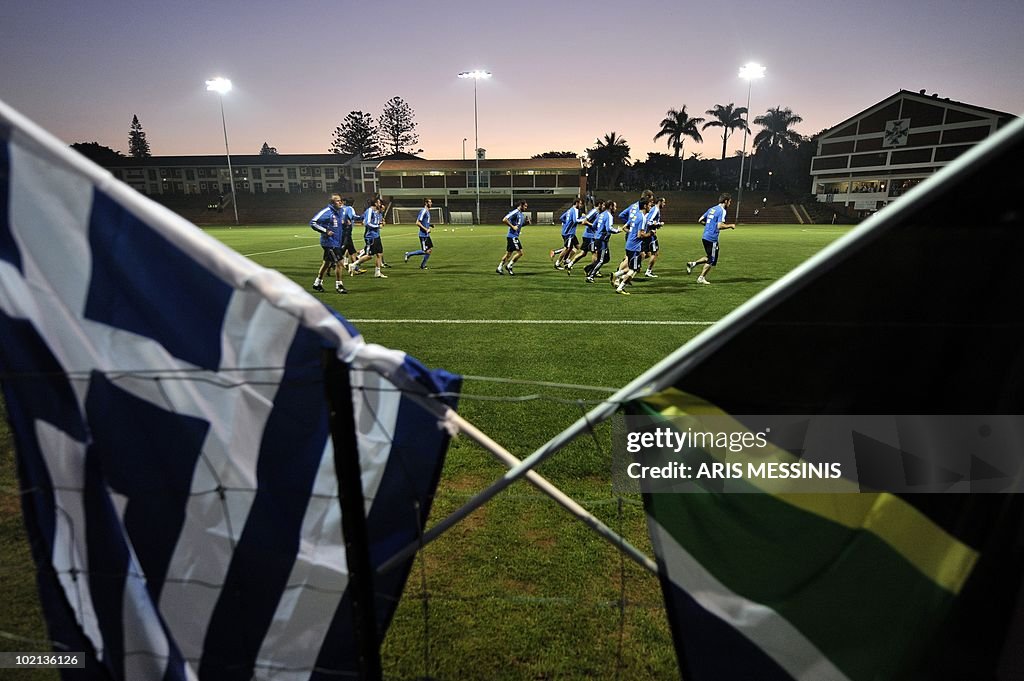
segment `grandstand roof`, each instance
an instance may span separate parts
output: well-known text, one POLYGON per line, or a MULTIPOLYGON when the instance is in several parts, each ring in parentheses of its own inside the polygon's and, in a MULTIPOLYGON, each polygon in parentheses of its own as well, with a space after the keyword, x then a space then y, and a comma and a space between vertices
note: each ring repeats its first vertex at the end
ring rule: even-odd
MULTIPOLYGON (((579 158, 542 158, 538 159, 479 159, 480 170, 530 170, 546 172, 554 172, 561 171, 578 172, 582 166, 579 158)), ((477 161, 473 159, 433 160, 383 160, 377 167, 377 173, 386 172, 475 171, 477 161)))
MULTIPOLYGON (((341 154, 327 153, 325 154, 309 154, 249 155, 231 154, 232 165, 242 166, 249 165, 344 165, 353 158, 353 154, 341 154)), ((104 167, 112 168, 135 167, 211 166, 225 165, 225 154, 217 155, 167 156, 155 156, 144 158, 126 157, 102 163, 104 167)))
POLYGON ((826 137, 857 119, 902 97, 908 97, 915 100, 940 105, 953 105, 960 108, 974 111, 1007 120, 1017 117, 1013 114, 957 101, 946 98, 940 98, 937 93, 927 95, 925 90, 914 92, 902 89, 894 94, 889 96, 873 105, 822 131, 819 136, 826 137))

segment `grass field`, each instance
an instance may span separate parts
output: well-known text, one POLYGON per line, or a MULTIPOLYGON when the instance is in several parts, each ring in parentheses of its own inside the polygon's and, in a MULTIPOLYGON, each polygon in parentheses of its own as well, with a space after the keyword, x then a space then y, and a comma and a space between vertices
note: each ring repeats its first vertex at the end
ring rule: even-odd
MULTIPOLYGON (((699 226, 667 227, 659 232, 663 250, 655 279, 638 279, 629 296, 614 295, 606 277, 593 284, 553 269, 546 254, 560 240, 555 226, 529 226, 522 236, 526 254, 511 278, 493 272, 505 246, 503 227, 437 227, 428 271, 418 269, 419 257, 403 265, 402 251, 417 247, 416 229, 395 224, 384 231, 388 279, 376 279, 370 274, 345 279, 350 293, 311 293, 352 320, 368 341, 404 350, 427 364, 471 377, 465 381, 459 412, 516 455, 523 458, 578 418, 602 391, 537 384, 543 382, 614 388, 622 385, 845 232, 833 226, 757 226, 723 233, 721 264, 709 276, 713 286, 698 286, 683 264, 702 254, 699 226), (492 379, 518 379, 528 383, 511 383, 492 379)), ((659 679, 679 676, 656 579, 635 566, 527 484, 518 483, 427 548, 417 560, 382 652, 387 678, 486 679, 659 679)), ((610 433, 604 425, 591 437, 581 438, 540 467, 541 473, 651 556, 639 498, 617 498, 610 489, 610 433)), ((0 584, 10 603, 0 610, 0 631, 30 640, 43 637, 18 510, 9 433, 3 431, 0 479, 0 584)), ((260 264, 278 270, 309 290, 321 254, 315 234, 304 225, 208 230, 211 235, 260 264)), ((506 470, 474 445, 458 439, 451 446, 433 510, 432 523, 447 514, 506 470)), ((0 647, 10 649, 42 648, 0 636, 0 647)), ((622 238, 614 237, 614 253, 622 256, 622 238)))

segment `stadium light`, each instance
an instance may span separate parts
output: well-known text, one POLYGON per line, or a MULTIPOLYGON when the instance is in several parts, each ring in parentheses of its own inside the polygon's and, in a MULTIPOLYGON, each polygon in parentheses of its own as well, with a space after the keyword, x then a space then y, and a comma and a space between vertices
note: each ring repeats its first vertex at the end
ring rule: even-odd
POLYGON ((735 222, 739 222, 741 199, 742 201, 743 181, 743 175, 747 137, 749 128, 749 113, 751 89, 753 80, 762 78, 764 77, 765 67, 752 61, 739 68, 739 77, 748 81, 748 92, 742 153, 737 196, 735 222))
POLYGON ((466 154, 465 145, 468 139, 469 138, 463 138, 462 143, 462 159, 466 161, 466 154))
POLYGON ((484 79, 489 79, 492 75, 488 70, 477 70, 460 72, 457 76, 461 79, 472 79, 474 84, 474 137, 475 145, 474 149, 475 161, 476 210, 476 218, 479 225, 481 220, 480 209, 480 185, 478 125, 477 88, 477 81, 484 79))
POLYGON ((217 77, 205 81, 207 91, 212 91, 218 93, 219 98, 228 169, 234 215, 236 225, 240 224, 237 209, 237 201, 235 191, 235 185, 231 163, 223 104, 223 95, 232 90, 232 84, 229 79, 221 77, 217 77))

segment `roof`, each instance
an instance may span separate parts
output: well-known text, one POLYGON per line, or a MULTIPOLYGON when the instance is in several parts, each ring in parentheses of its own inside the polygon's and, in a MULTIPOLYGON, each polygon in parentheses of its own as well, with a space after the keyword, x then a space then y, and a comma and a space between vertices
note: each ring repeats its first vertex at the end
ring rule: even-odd
MULTIPOLYGON (((231 154, 231 162, 233 166, 320 165, 343 165, 350 161, 354 155, 328 153, 324 154, 281 154, 272 156, 255 154, 251 155, 231 154)), ((144 167, 221 166, 227 165, 224 153, 217 155, 167 156, 154 156, 145 158, 125 157, 103 163, 104 168, 144 167)))
MULTIPOLYGON (((577 158, 542 158, 538 159, 479 159, 480 170, 531 170, 549 173, 567 172, 578 173, 581 167, 581 161, 577 158)), ((476 169, 477 159, 421 160, 384 160, 377 167, 378 173, 388 172, 471 171, 476 169)))
POLYGON ((885 105, 900 98, 905 97, 918 101, 934 104, 951 105, 961 108, 986 114, 991 117, 1011 119, 1016 118, 1015 114, 996 110, 944 98, 939 98, 937 93, 926 95, 924 90, 917 92, 901 89, 896 93, 821 132, 820 137, 826 137, 834 131, 843 127, 885 105))

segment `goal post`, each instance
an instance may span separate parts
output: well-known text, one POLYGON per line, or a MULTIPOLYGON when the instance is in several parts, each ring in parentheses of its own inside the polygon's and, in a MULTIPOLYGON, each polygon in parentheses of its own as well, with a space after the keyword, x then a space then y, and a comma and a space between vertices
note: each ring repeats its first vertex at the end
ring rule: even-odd
MULTIPOLYGON (((391 209, 391 220, 393 224, 410 224, 415 225, 420 211, 423 207, 400 207, 396 206, 391 209)), ((438 206, 429 208, 431 224, 445 224, 443 207, 438 206)))

